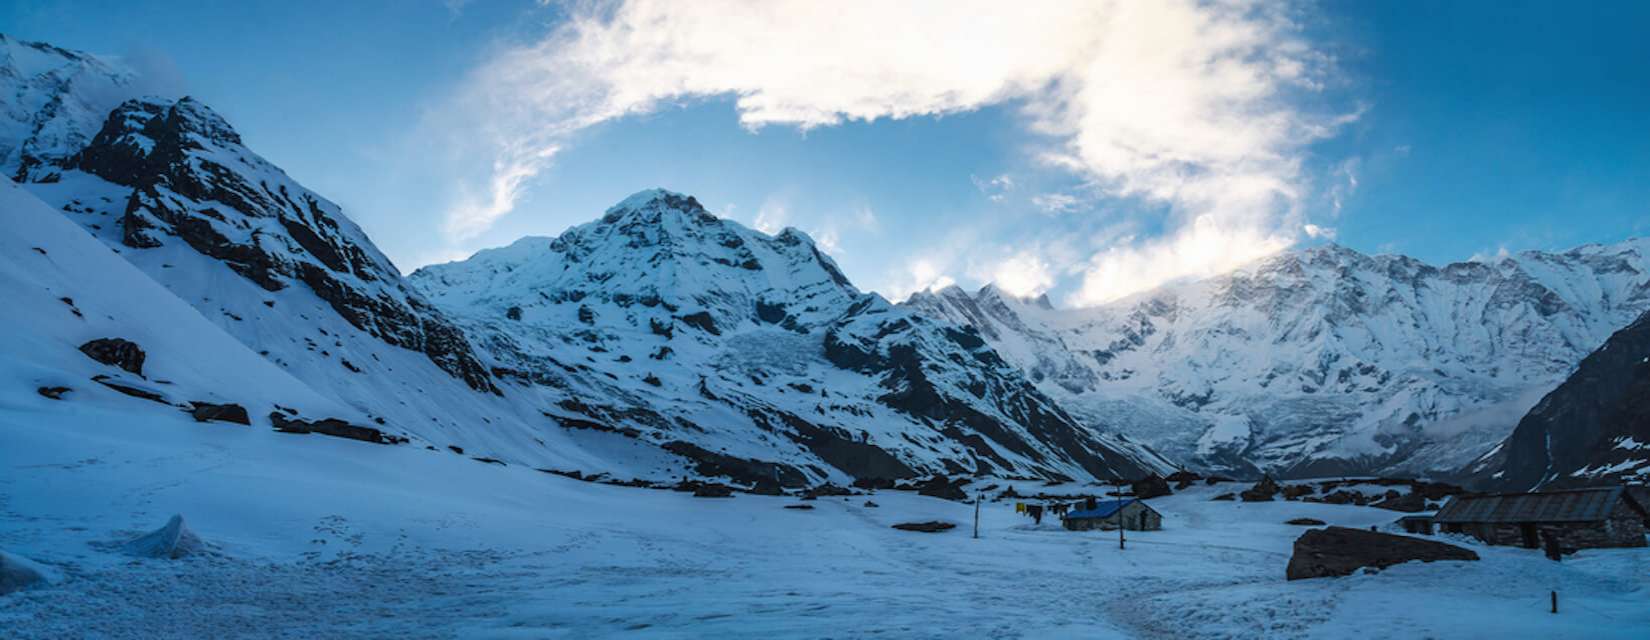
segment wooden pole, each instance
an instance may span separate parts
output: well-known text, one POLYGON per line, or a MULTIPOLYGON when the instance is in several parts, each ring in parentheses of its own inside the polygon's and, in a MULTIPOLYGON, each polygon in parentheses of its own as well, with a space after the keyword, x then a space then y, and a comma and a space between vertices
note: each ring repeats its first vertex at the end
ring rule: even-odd
POLYGON ((1122 498, 1122 483, 1119 481, 1116 498, 1119 503, 1115 512, 1114 517, 1117 523, 1119 535, 1119 547, 1122 551, 1125 547, 1124 520, 1122 512, 1123 503, 1122 498))
POLYGON ((979 520, 981 504, 981 500, 983 496, 983 493, 976 495, 976 508, 974 516, 974 523, 973 538, 978 539, 979 537, 979 520))
POLYGON ((1558 599, 1557 595, 1556 590, 1551 591, 1551 613, 1555 614, 1558 613, 1558 599))

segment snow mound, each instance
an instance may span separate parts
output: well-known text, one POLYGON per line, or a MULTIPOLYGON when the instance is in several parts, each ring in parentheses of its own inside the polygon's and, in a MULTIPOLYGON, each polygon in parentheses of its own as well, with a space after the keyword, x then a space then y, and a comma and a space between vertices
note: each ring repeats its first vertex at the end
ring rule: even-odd
POLYGON ((128 542, 121 546, 126 554, 139 557, 154 558, 177 559, 202 553, 208 550, 206 543, 186 526, 181 515, 173 515, 165 526, 128 542))
POLYGON ((5 594, 59 581, 60 577, 54 570, 23 557, 0 551, 0 596, 5 594))

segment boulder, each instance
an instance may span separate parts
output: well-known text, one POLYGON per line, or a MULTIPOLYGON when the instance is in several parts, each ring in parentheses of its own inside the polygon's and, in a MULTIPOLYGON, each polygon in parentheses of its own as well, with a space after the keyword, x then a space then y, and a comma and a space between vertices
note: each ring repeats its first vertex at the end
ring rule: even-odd
POLYGON ((1311 494, 1315 492, 1315 488, 1310 485, 1301 484, 1299 485, 1290 485, 1283 487, 1282 494, 1285 500, 1296 500, 1300 498, 1311 494))
POLYGON ((1475 552, 1441 542, 1410 537, 1342 527, 1333 526, 1323 529, 1313 529, 1306 532, 1295 541, 1292 556, 1287 566, 1286 577, 1290 580, 1321 577, 1346 576, 1366 567, 1381 569, 1394 565, 1412 561, 1430 562, 1444 560, 1474 561, 1480 559, 1475 552))
POLYGON ((1301 517, 1303 518, 1297 518, 1286 521, 1286 524, 1302 526, 1321 526, 1326 524, 1325 522, 1317 519, 1301 517))
POLYGON ((732 497, 733 493, 732 487, 718 483, 702 483, 693 492, 693 497, 710 498, 727 498, 732 497))
POLYGON ((1218 495, 1211 500, 1214 501, 1232 501, 1236 499, 1236 494, 1230 493, 1226 493, 1218 495))
POLYGON ((931 533, 946 531, 955 528, 956 524, 940 521, 927 521, 925 522, 899 523, 891 526, 897 530, 931 533))
POLYGON ((747 492, 756 495, 778 496, 783 494, 783 490, 778 481, 770 478, 759 478, 747 492))
POLYGON ((163 527, 122 544, 121 549, 125 554, 138 557, 165 559, 177 559, 201 553, 207 550, 205 543, 186 526, 181 515, 173 515, 163 527))
POLYGON ((789 504, 791 505, 786 505, 782 508, 796 510, 812 510, 815 508, 813 505, 803 504, 789 504))
POLYGON ((37 393, 42 396, 50 399, 61 400, 63 395, 71 391, 71 388, 62 386, 37 387, 37 393))
POLYGON ((889 478, 872 478, 868 477, 855 479, 851 486, 858 489, 868 490, 889 489, 894 488, 894 481, 889 478))
POLYGON ((90 341, 80 346, 79 350, 90 358, 104 364, 115 366, 134 374, 141 376, 146 354, 136 343, 120 338, 102 338, 90 341))
POLYGON ((249 415, 245 408, 236 404, 217 404, 202 402, 191 402, 190 414, 198 422, 206 422, 211 421, 226 422, 244 425, 250 425, 249 415))
POLYGON ((0 596, 19 591, 55 582, 59 579, 59 575, 51 569, 23 557, 0 551, 0 596))
MULTIPOLYGON (((332 418, 310 421, 297 418, 289 418, 280 412, 270 412, 269 418, 274 428, 279 432, 303 434, 313 433, 380 444, 395 444, 408 442, 406 438, 401 436, 388 435, 375 428, 353 425, 342 420, 332 418)), ((463 453, 461 448, 448 446, 456 452, 463 453)))
POLYGON ((953 484, 946 476, 939 475, 916 484, 917 492, 921 495, 957 501, 965 501, 968 497, 967 492, 961 488, 962 482, 953 484))
POLYGON ((1377 508, 1409 513, 1416 513, 1426 510, 1427 506, 1425 498, 1420 493, 1410 493, 1395 497, 1389 497, 1372 505, 1377 508))
POLYGON ((1166 479, 1156 474, 1152 474, 1132 483, 1132 488, 1135 498, 1146 499, 1170 495, 1172 492, 1166 479))
POLYGON ((1281 489, 1278 484, 1271 476, 1267 475, 1249 489, 1240 493, 1241 499, 1246 502, 1271 501, 1281 489))

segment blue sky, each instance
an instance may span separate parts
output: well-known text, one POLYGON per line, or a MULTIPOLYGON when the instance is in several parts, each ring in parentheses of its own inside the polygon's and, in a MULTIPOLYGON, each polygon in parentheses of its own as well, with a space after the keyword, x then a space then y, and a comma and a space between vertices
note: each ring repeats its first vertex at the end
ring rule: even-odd
POLYGON ((1329 3, 1236 11, 1208 5, 1083 3, 1000 16, 854 6, 810 16, 823 2, 734 13, 705 3, 545 6, 532 2, 235 3, 23 2, 0 6, 0 31, 78 49, 122 56, 168 89, 196 96, 226 115, 253 148, 347 210, 404 270, 588 221, 629 193, 654 185, 694 194, 716 212, 763 229, 798 226, 826 245, 858 284, 894 296, 949 281, 973 287, 991 280, 1070 304, 1093 304, 1175 278, 1203 275, 1269 252, 1333 240, 1365 252, 1401 252, 1436 263, 1533 248, 1554 249, 1650 234, 1650 46, 1641 32, 1650 15, 1647 3, 1329 3))

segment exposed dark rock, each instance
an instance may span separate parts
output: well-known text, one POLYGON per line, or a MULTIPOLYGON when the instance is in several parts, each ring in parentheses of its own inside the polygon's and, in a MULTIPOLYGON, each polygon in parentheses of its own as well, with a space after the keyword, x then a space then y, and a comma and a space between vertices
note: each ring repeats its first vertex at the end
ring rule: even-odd
POLYGON ((695 462, 694 471, 704 477, 725 477, 742 484, 761 485, 765 483, 773 483, 785 488, 795 488, 807 486, 809 477, 797 468, 786 465, 738 457, 711 451, 685 441, 672 441, 661 446, 665 450, 695 462))
POLYGON ((855 480, 852 484, 854 488, 866 490, 888 489, 892 489, 895 483, 893 479, 887 478, 860 478, 855 480))
POLYGON ((880 506, 873 501, 867 500, 863 505, 864 507, 869 508, 877 508, 880 506))
POLYGON ((1650 442, 1650 311, 1615 333, 1598 349, 1584 359, 1569 378, 1542 399, 1519 422, 1512 434, 1489 455, 1469 465, 1465 473, 1478 479, 1480 484, 1507 490, 1527 491, 1551 477, 1541 488, 1594 485, 1615 482, 1650 468, 1642 452, 1617 447, 1624 441, 1650 442), (1585 469, 1612 469, 1609 473, 1576 476, 1574 472, 1585 469))
POLYGON ((1401 512, 1414 513, 1426 510, 1426 499, 1418 493, 1410 493, 1395 497, 1390 497, 1370 505, 1379 508, 1401 512))
POLYGON ((268 417, 276 430, 283 433, 307 434, 313 433, 379 444, 395 444, 407 442, 406 438, 388 435, 375 428, 353 425, 341 420, 332 418, 310 421, 297 418, 289 418, 280 412, 272 412, 268 417))
POLYGON ((967 492, 961 488, 964 483, 960 482, 954 483, 944 475, 938 475, 914 484, 919 495, 934 497, 956 501, 965 501, 968 497, 967 492))
POLYGON ((71 391, 71 388, 62 386, 50 386, 48 387, 41 387, 37 388, 37 393, 42 396, 56 400, 62 399, 63 395, 71 391))
POLYGON ((1315 488, 1311 485, 1305 484, 1295 484, 1282 487, 1282 495, 1284 499, 1292 501, 1311 494, 1315 492, 1315 488))
POLYGON ((198 422, 214 421, 250 425, 250 418, 245 408, 237 404, 217 404, 195 401, 191 403, 190 415, 198 422))
POLYGON ((707 312, 701 311, 694 313, 685 315, 678 318, 686 325, 697 328, 713 335, 720 335, 720 331, 717 327, 712 316, 707 312))
POLYGON ((1269 475, 1264 477, 1249 489, 1240 492, 1241 499, 1246 502, 1271 501, 1281 489, 1276 481, 1269 475))
POLYGON ((1317 519, 1304 517, 1292 519, 1287 521, 1286 524, 1304 526, 1321 526, 1326 524, 1325 522, 1317 519))
POLYGON ((522 309, 518 306, 511 306, 506 310, 505 314, 508 320, 519 321, 522 317, 522 309))
POLYGON ((1350 575, 1361 568, 1368 567, 1379 569, 1410 561, 1479 560, 1478 555, 1472 551, 1436 541, 1342 527, 1309 530, 1295 541, 1293 554, 1285 571, 1288 580, 1350 575))
POLYGON ((1154 473, 1132 483, 1132 490, 1135 497, 1141 499, 1146 499, 1170 495, 1172 492, 1166 479, 1154 473))
POLYGON ((472 457, 472 459, 482 463, 498 465, 499 466, 508 466, 506 463, 496 458, 490 457, 472 457))
POLYGON ((718 483, 702 483, 693 492, 693 497, 710 498, 728 498, 733 496, 733 490, 730 486, 718 483))
POLYGON ((70 161, 71 166, 132 189, 120 222, 125 246, 142 249, 162 246, 170 235, 268 291, 280 291, 295 281, 304 283, 349 323, 388 344, 425 353, 433 363, 476 390, 499 393, 461 332, 402 282, 400 274, 346 221, 337 207, 282 176, 272 182, 267 176, 281 174, 243 146, 241 138, 221 117, 190 97, 167 104, 147 99, 130 100, 114 110, 89 145, 70 161), (220 229, 250 229, 254 232, 231 238, 220 229))
POLYGON ((90 341, 80 346, 79 350, 90 358, 104 364, 115 366, 134 374, 141 376, 146 354, 136 343, 120 338, 102 338, 90 341))
POLYGON ((1233 501, 1237 498, 1236 494, 1230 493, 1226 493, 1218 495, 1211 500, 1214 501, 1233 501))
POLYGON ((786 505, 782 508, 796 510, 812 510, 815 508, 813 505, 803 504, 789 504, 791 505, 786 505))
POLYGON ((928 521, 922 522, 900 523, 891 526, 898 530, 928 533, 942 532, 955 528, 956 524, 940 521, 928 521))
POLYGON ((154 391, 133 386, 119 382, 107 376, 98 375, 91 379, 110 389, 126 395, 164 404, 168 402, 163 395, 154 391))
POLYGON ((448 445, 448 449, 454 453, 462 455, 464 452, 464 448, 454 445, 448 445))

